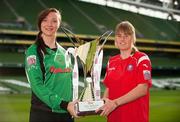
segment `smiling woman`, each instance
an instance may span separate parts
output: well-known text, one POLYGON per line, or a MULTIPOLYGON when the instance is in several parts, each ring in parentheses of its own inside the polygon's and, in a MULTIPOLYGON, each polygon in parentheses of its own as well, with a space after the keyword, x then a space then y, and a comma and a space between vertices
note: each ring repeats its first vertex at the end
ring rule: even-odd
POLYGON ((48 122, 54 121, 53 122, 72 122, 75 120, 71 116, 77 117, 74 108, 76 101, 72 102, 72 87, 72 64, 70 61, 66 62, 65 58, 65 54, 66 50, 56 42, 56 33, 60 26, 61 20, 61 14, 57 9, 53 8, 49 8, 42 11, 39 16, 38 21, 38 26, 39 32, 37 36, 35 44, 33 44, 28 48, 26 52, 25 63, 25 68, 26 74, 32 90, 31 104, 30 115, 30 122, 35 122, 39 121, 48 122))
MULTIPOLYGON (((61 18, 60 14, 55 12, 52 12, 48 14, 42 21, 40 26, 40 30, 44 33, 42 33, 42 37, 53 37, 57 36, 55 35, 60 25, 61 18)), ((50 40, 44 40, 46 45, 46 43, 50 44, 49 43, 51 44, 52 43, 48 41, 50 40)), ((51 45, 54 46, 55 48, 55 45, 51 45)))
POLYGON ((119 49, 120 53, 110 58, 108 63, 105 77, 103 81, 106 87, 104 94, 104 98, 105 102, 104 106, 98 109, 97 112, 102 110, 100 116, 107 116, 108 122, 135 122, 149 122, 149 89, 152 83, 151 74, 151 64, 150 60, 146 54, 137 50, 135 46, 136 39, 135 34, 135 28, 129 21, 124 21, 116 25, 115 34, 115 46, 119 49), (131 117, 128 116, 131 115, 131 117))

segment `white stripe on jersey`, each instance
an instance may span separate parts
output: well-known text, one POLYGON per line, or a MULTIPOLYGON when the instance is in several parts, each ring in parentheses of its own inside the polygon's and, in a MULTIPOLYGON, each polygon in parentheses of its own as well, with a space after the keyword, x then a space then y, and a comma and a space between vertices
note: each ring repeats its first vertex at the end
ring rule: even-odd
POLYGON ((146 60, 150 60, 148 56, 147 55, 145 56, 141 56, 143 57, 139 58, 137 65, 139 65, 142 61, 146 60))

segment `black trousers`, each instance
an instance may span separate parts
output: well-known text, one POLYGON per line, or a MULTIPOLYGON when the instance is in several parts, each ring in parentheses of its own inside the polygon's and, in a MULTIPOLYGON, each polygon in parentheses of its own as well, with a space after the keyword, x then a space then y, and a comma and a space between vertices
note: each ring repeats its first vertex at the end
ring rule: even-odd
POLYGON ((31 107, 30 113, 29 122, 74 122, 74 120, 69 113, 55 113, 53 112, 40 109, 31 107))

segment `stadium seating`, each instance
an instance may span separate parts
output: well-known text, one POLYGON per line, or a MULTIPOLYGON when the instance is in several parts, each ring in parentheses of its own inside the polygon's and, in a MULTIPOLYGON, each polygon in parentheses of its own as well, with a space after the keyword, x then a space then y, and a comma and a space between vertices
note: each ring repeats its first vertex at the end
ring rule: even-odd
POLYGON ((82 2, 75 0, 59 0, 61 1, 53 0, 50 1, 46 0, 37 1, 35 0, 28 0, 30 1, 22 0, 15 1, 9 0, 5 0, 7 2, 1 1, 1 11, 0 28, 9 28, 31 30, 36 30, 36 23, 37 15, 40 11, 46 7, 54 7, 60 9, 62 13, 62 18, 63 22, 62 25, 70 29, 77 34, 85 34, 98 35, 107 30, 114 29, 117 23, 123 20, 128 20, 133 23, 136 28, 138 38, 141 38, 161 40, 179 41, 180 35, 179 30, 180 32, 180 23, 173 21, 158 19, 137 14, 126 11, 108 7, 82 2), (9 27, 8 25, 9 22, 9 27))

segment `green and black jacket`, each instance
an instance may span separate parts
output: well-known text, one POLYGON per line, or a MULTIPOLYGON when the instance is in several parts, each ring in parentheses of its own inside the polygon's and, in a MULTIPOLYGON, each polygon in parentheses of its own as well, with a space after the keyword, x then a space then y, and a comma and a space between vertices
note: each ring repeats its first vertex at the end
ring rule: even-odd
POLYGON ((44 74, 41 69, 39 54, 37 54, 37 44, 33 44, 27 49, 26 53, 25 62, 25 68, 26 74, 32 90, 32 102, 31 100, 32 107, 36 107, 37 108, 50 110, 54 112, 61 113, 65 113, 68 111, 62 107, 61 108, 61 104, 65 101, 72 101, 72 67, 71 63, 67 64, 68 62, 65 61, 65 51, 67 51, 58 44, 57 45, 57 49, 54 50, 47 47, 46 48, 47 54, 44 55, 43 63, 45 70, 44 74))

